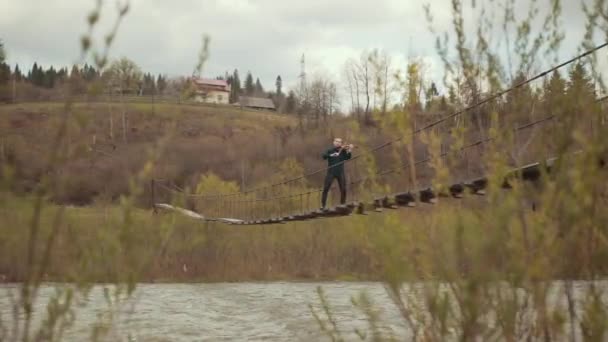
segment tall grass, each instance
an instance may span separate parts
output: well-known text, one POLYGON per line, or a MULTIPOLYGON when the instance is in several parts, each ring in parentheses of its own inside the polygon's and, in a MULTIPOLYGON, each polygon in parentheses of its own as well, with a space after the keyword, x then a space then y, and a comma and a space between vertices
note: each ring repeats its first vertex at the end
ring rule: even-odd
MULTIPOLYGON (((165 245, 175 224, 175 218, 156 218, 151 226, 151 216, 135 208, 135 203, 151 174, 153 166, 157 162, 164 143, 163 138, 139 155, 144 161, 139 168, 130 170, 126 183, 128 188, 117 201, 120 205, 112 207, 99 206, 96 211, 81 210, 52 204, 71 186, 80 187, 64 171, 64 165, 83 156, 90 147, 89 143, 75 138, 83 134, 90 118, 83 114, 69 97, 57 115, 40 117, 35 120, 49 121, 48 131, 39 136, 48 137, 43 153, 34 153, 28 156, 35 159, 35 170, 20 167, 18 160, 24 157, 6 147, 12 136, 3 137, 2 169, 0 175, 0 249, 2 254, 1 271, 3 280, 20 281, 14 286, 5 286, 1 290, 9 300, 10 310, 0 312, 0 340, 17 341, 52 341, 61 340, 64 332, 77 320, 78 307, 85 302, 95 282, 103 278, 108 315, 101 315, 91 334, 91 340, 107 339, 110 332, 112 313, 132 293, 139 278, 159 256, 158 252, 165 245), (50 280, 61 280, 61 283, 47 284, 55 290, 45 303, 40 303, 39 294, 42 286, 50 280), (20 172, 30 172, 32 183, 18 185, 23 176, 20 172), (152 225, 156 234, 147 234, 152 225), (18 186, 25 186, 27 191, 19 191, 18 186)), ((92 59, 98 69, 103 70, 107 64, 112 43, 128 10, 128 4, 118 7, 115 21, 109 32, 102 32, 103 38, 99 47, 95 38, 103 2, 99 0, 87 18, 88 28, 81 40, 81 55, 77 63, 92 59)), ((27 119, 16 115, 12 130, 19 130, 19 120, 27 119)), ((17 145, 32 143, 18 138, 17 145)))

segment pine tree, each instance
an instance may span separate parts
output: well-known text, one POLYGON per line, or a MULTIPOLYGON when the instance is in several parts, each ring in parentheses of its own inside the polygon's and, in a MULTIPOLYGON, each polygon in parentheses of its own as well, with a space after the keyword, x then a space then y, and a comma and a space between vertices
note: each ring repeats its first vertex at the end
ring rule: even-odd
POLYGON ((36 62, 33 65, 31 70, 29 74, 28 75, 28 81, 33 84, 36 85, 37 85, 38 70, 38 66, 36 62))
POLYGON ((166 78, 159 74, 156 82, 157 92, 161 96, 164 92, 167 86, 167 83, 166 78))
POLYGON ((45 85, 45 73, 46 73, 43 67, 42 66, 38 66, 34 81, 35 85, 42 87, 46 86, 45 85))
POLYGON ((449 105, 447 99, 445 95, 442 95, 440 99, 439 110, 444 113, 449 112, 451 111, 449 107, 449 105))
POLYGON ((245 82, 245 92, 247 96, 249 96, 253 95, 255 91, 255 87, 252 75, 251 76, 251 72, 248 72, 245 82))
POLYGON ((425 110, 427 111, 431 111, 436 110, 435 105, 434 107, 436 97, 439 95, 436 85, 433 81, 426 91, 426 103, 425 110))
POLYGON ((7 84, 10 80, 11 76, 11 72, 10 67, 9 65, 3 62, 1 63, 0 64, 0 84, 7 84))
POLYGON ((72 68, 69 76, 72 78, 76 77, 80 77, 80 72, 77 66, 75 64, 72 68))
POLYGON ((568 90, 566 91, 570 94, 574 96, 582 96, 594 98, 595 96, 595 92, 593 83, 582 63, 577 63, 571 70, 569 74, 568 90))
POLYGON ((282 80, 280 75, 278 75, 275 82, 276 88, 276 93, 278 97, 281 97, 282 95, 282 80))
POLYGON ((264 94, 264 90, 262 85, 258 77, 256 80, 255 86, 255 90, 254 93, 258 96, 263 96, 264 94))
POLYGON ((285 109, 286 113, 292 114, 296 112, 296 108, 297 100, 294 91, 289 91, 286 101, 286 107, 285 109))
POLYGON ((542 101, 544 110, 546 115, 553 115, 558 114, 557 112, 564 108, 562 105, 565 99, 566 89, 566 83, 557 69, 552 75, 550 79, 544 83, 543 88, 543 96, 542 101))
POLYGON ((97 70, 92 66, 85 64, 81 72, 82 77, 85 81, 89 82, 93 81, 98 78, 99 75, 97 70))
POLYGON ((455 88, 453 85, 450 85, 448 89, 448 101, 450 106, 454 106, 458 105, 459 100, 458 99, 455 88))
POLYGON ((0 39, 0 63, 4 63, 6 58, 6 55, 4 45, 2 41, 0 39))
POLYGON ((578 63, 570 70, 569 77, 569 81, 567 86, 566 95, 567 100, 565 106, 568 112, 579 117, 586 115, 591 115, 591 111, 597 107, 595 88, 592 79, 588 74, 582 63, 578 63))
POLYGON ((58 72, 57 78, 57 82, 63 83, 67 78, 68 76, 68 72, 66 67, 62 67, 58 72))
POLYGON ((2 41, 0 41, 0 84, 4 84, 8 82, 10 78, 11 74, 10 67, 5 62, 6 57, 4 47, 4 45, 2 41))
POLYGON ((239 76, 237 68, 236 70, 235 68, 232 78, 230 97, 230 103, 234 103, 238 101, 239 101, 239 96, 241 93, 241 85, 239 76))
POLYGON ((16 64, 14 71, 14 76, 16 81, 18 82, 22 81, 23 76, 18 64, 16 64))
POLYGON ((151 96, 157 94, 157 86, 156 86, 154 77, 149 73, 145 73, 143 79, 143 86, 142 91, 143 95, 151 96))
POLYGON ((77 65, 73 65, 69 76, 70 88, 73 94, 77 95, 85 93, 86 89, 81 73, 77 65))
POLYGON ((50 68, 43 73, 43 80, 42 85, 47 88, 52 88, 55 86, 57 73, 53 66, 50 67, 50 68))

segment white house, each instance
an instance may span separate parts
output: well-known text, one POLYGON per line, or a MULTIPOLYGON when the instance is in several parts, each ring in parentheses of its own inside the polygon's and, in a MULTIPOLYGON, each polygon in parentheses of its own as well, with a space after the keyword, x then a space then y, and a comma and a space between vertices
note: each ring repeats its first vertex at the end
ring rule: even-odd
POLYGON ((229 104, 230 91, 231 87, 225 80, 218 80, 197 78, 192 80, 194 84, 196 89, 195 96, 195 101, 206 103, 229 104))

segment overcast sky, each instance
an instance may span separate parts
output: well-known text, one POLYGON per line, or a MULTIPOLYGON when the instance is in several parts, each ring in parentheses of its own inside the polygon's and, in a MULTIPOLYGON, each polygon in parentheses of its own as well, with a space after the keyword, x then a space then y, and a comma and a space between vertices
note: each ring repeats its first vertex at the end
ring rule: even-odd
MULTIPOLYGON (((432 75, 438 78, 440 70, 435 51, 433 37, 429 32, 422 7, 423 2, 411 0, 214 0, 131 0, 131 9, 124 21, 111 53, 112 57, 128 56, 139 64, 143 71, 177 76, 191 74, 204 32, 211 36, 211 57, 205 68, 205 76, 213 77, 238 68, 242 78, 248 70, 261 80, 266 89, 273 89, 276 75, 281 75, 287 87, 296 83, 300 68, 300 56, 305 53, 307 73, 328 73, 339 79, 345 59, 358 56, 363 49, 376 48, 386 49, 401 68, 408 56, 422 57, 429 63, 432 75)), ((29 69, 34 61, 43 65, 66 66, 75 61, 79 50, 79 37, 86 29, 85 16, 94 6, 94 0, 4 0, 0 12, 0 39, 4 40, 10 65, 18 63, 22 69, 29 69)), ((575 54, 584 29, 584 20, 578 0, 564 0, 565 13, 562 19, 568 35, 560 53, 565 57, 575 54)), ((450 0, 429 0, 438 28, 450 28, 450 0)), ((106 1, 103 13, 103 27, 97 38, 115 17, 115 1, 106 1)), ((540 6, 546 6, 549 0, 539 0, 540 6)), ((465 0, 466 6, 470 5, 471 0, 465 0)))

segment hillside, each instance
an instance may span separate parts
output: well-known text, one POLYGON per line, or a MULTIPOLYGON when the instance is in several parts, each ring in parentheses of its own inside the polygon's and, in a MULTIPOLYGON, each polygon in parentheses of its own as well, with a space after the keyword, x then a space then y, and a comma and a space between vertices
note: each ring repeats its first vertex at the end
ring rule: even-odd
MULTIPOLYGON (((180 184, 196 179, 204 172, 213 171, 227 179, 241 179, 243 171, 235 161, 248 161, 248 167, 275 158, 282 158, 276 153, 281 139, 293 133, 297 123, 294 118, 270 112, 244 111, 234 108, 224 107, 162 104, 126 104, 124 108, 126 130, 123 131, 123 106, 116 103, 79 103, 74 106, 68 129, 70 152, 61 169, 53 170, 64 176, 66 183, 65 190, 54 198, 55 202, 82 205, 89 204, 97 198, 115 199, 128 191, 128 178, 142 168, 150 152, 164 137, 168 137, 159 163, 153 167, 155 176, 169 178, 180 184)), ((0 166, 9 165, 14 168, 14 190, 18 193, 27 193, 40 181, 54 135, 58 128, 64 106, 60 103, 29 103, 0 106, 0 166)))

